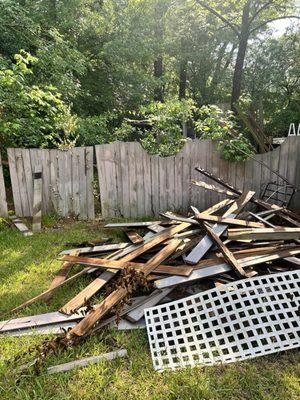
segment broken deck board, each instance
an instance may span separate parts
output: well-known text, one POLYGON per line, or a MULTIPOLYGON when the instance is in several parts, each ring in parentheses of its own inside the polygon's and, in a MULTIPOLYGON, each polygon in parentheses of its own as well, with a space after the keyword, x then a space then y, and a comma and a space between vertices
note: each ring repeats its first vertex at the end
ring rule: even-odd
POLYGON ((281 240, 279 239, 286 240, 293 240, 300 239, 300 228, 275 227, 277 228, 240 229, 228 229, 228 238, 231 240, 281 240))

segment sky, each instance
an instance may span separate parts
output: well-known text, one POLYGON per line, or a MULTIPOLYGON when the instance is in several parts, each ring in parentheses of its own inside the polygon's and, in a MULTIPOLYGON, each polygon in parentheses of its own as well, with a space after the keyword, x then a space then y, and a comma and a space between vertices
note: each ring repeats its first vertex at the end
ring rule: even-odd
MULTIPOLYGON (((283 34, 285 32, 286 28, 292 25, 297 24, 300 28, 300 20, 292 19, 285 19, 281 20, 275 21, 269 24, 269 27, 273 29, 274 29, 274 35, 279 36, 283 34)), ((297 8, 299 11, 300 14, 300 0, 295 0, 295 4, 297 8)))

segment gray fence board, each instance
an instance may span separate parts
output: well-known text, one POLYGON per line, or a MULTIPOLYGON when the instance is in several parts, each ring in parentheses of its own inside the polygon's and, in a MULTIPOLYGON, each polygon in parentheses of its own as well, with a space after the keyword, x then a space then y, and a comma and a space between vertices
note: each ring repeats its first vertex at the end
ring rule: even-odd
MULTIPOLYGON (((191 204, 204 210, 224 198, 224 196, 201 188, 192 187, 190 183, 192 179, 210 181, 193 169, 198 166, 209 170, 240 189, 253 189, 259 194, 264 184, 270 181, 278 181, 278 177, 255 161, 239 162, 231 163, 220 158, 220 154, 213 142, 209 140, 203 141, 195 140, 187 142, 183 149, 175 156, 164 158, 150 155, 136 142, 132 143, 116 142, 111 144, 95 146, 101 198, 102 212, 104 217, 112 217, 117 216, 132 217, 156 215, 161 211, 171 210, 176 211, 188 211, 191 204)), ((263 162, 273 169, 278 171, 296 185, 300 186, 300 173, 296 163, 300 156, 300 139, 296 137, 288 137, 280 147, 268 153, 256 155, 256 159, 263 162)), ((294 207, 299 208, 299 194, 292 203, 294 207)))
POLYGON ((6 195, 5 185, 3 171, 1 155, 0 153, 0 217, 2 217, 6 218, 8 215, 8 208, 7 204, 6 195))
POLYGON ((42 209, 43 213, 50 213, 54 211, 59 215, 65 217, 74 215, 81 219, 94 219, 93 168, 93 147, 83 147, 81 148, 74 148, 66 151, 41 149, 8 149, 8 156, 13 195, 15 210, 16 214, 21 217, 31 217, 33 213, 33 173, 36 166, 41 165, 43 170, 42 201, 42 209))

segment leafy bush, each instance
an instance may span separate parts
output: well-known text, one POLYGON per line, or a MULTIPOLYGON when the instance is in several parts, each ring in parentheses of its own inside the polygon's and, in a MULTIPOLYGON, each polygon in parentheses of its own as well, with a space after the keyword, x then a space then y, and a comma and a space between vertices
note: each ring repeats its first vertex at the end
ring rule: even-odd
POLYGON ((211 139, 218 142, 218 148, 221 152, 221 156, 228 161, 246 161, 251 155, 255 153, 254 149, 248 140, 239 129, 238 125, 233 113, 229 111, 224 113, 219 107, 212 105, 210 106, 204 106, 199 109, 199 120, 195 122, 196 135, 202 139, 211 139))
POLYGON ((116 134, 119 140, 139 140, 144 148, 150 154, 156 154, 162 156, 168 156, 176 154, 183 146, 188 139, 182 135, 182 124, 187 122, 193 119, 194 112, 197 110, 194 102, 190 99, 188 100, 172 100, 164 103, 158 102, 153 102, 146 106, 142 106, 139 111, 134 117, 145 121, 150 128, 148 129, 143 129, 128 122, 124 121, 120 128, 116 130, 116 134))
POLYGON ((104 114, 97 116, 88 117, 79 119, 76 131, 77 137, 77 145, 83 145, 88 146, 92 145, 108 143, 116 140, 113 130, 112 126, 114 118, 111 114, 105 112, 104 114))
POLYGON ((3 65, 0 71, 0 134, 1 142, 6 147, 60 147, 64 148, 74 144, 76 140, 75 132, 76 122, 76 117, 72 115, 70 109, 61 99, 61 95, 54 86, 48 86, 40 87, 29 83, 28 76, 32 75, 32 70, 31 66, 39 60, 23 50, 20 53, 15 55, 15 63, 7 64, 3 65))

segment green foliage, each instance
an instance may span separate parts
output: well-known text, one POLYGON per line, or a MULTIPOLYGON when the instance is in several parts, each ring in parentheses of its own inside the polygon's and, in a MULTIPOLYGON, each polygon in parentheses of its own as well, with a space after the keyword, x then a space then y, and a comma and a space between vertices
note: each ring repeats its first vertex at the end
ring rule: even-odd
POLYGON ((137 115, 133 113, 134 119, 145 121, 145 124, 151 128, 143 129, 131 122, 124 121, 119 129, 115 131, 116 137, 120 140, 139 140, 144 148, 150 154, 155 154, 163 156, 168 156, 176 154, 183 146, 187 139, 182 135, 183 123, 187 123, 192 120, 197 109, 195 103, 190 99, 186 100, 171 100, 164 103, 158 102, 153 102, 146 106, 141 106, 137 115))
POLYGON ((59 146, 63 147, 67 146, 75 140, 73 134, 76 124, 76 118, 71 114, 70 109, 62 100, 60 94, 55 87, 48 85, 41 87, 35 85, 31 85, 28 78, 33 74, 31 66, 37 62, 37 58, 24 51, 15 55, 15 63, 11 63, 10 67, 5 67, 0 70, 0 133, 1 141, 5 147, 11 146, 14 147, 48 147, 59 146))
POLYGON ((108 113, 104 113, 104 114, 97 116, 88 117, 79 119, 76 131, 77 139, 77 145, 86 145, 84 146, 92 145, 108 143, 116 140, 113 130, 112 126, 114 119, 113 115, 108 113))
POLYGON ((199 111, 199 120, 195 123, 196 135, 202 139, 211 139, 217 142, 218 149, 220 150, 223 158, 229 161, 244 161, 254 154, 254 150, 250 143, 240 131, 238 126, 237 121, 232 112, 224 112, 216 106, 202 106, 199 111))

